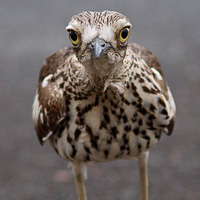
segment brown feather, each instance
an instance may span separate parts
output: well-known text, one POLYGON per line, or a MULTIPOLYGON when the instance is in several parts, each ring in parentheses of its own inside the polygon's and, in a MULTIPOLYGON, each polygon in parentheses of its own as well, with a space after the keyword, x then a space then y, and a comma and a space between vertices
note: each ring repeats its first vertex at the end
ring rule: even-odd
POLYGON ((134 52, 138 55, 146 62, 147 66, 151 68, 155 68, 160 74, 162 76, 162 80, 159 80, 155 77, 154 77, 157 81, 162 89, 162 91, 166 98, 168 99, 167 86, 165 79, 165 77, 162 71, 161 66, 157 58, 154 54, 144 47, 135 43, 131 44, 130 45, 130 46, 134 52))
POLYGON ((62 65, 66 64, 66 58, 73 55, 74 54, 72 50, 70 49, 65 48, 56 52, 46 59, 45 63, 42 68, 40 72, 39 84, 38 89, 38 93, 39 97, 38 98, 41 108, 40 112, 42 113, 44 120, 43 118, 42 122, 39 116, 38 119, 37 124, 35 128, 37 132, 38 137, 41 144, 43 144, 43 138, 47 136, 51 130, 53 133, 59 124, 60 120, 64 117, 66 112, 65 95, 59 95, 60 92, 62 92, 60 88, 56 86, 55 87, 54 79, 54 75, 57 71, 58 67, 62 66, 62 65), (51 74, 52 74, 52 78, 48 81, 48 83, 46 87, 42 87, 42 83, 45 77, 46 77, 51 74))

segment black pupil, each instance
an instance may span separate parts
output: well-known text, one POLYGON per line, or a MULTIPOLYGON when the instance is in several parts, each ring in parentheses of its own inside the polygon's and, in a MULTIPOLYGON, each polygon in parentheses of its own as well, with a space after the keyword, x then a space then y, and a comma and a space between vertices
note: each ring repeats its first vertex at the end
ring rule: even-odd
POLYGON ((128 34, 128 29, 127 28, 123 30, 121 35, 123 39, 127 38, 128 34))
POLYGON ((73 31, 71 31, 70 34, 71 39, 74 41, 78 40, 77 39, 77 34, 73 31))

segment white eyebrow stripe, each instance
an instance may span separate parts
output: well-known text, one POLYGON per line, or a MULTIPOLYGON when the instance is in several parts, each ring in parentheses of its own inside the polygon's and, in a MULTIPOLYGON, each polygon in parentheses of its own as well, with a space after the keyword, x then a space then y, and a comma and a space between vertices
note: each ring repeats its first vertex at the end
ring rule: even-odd
POLYGON ((66 25, 66 30, 75 29, 77 29, 75 27, 70 24, 67 26, 66 25))
POLYGON ((91 27, 93 26, 86 26, 84 29, 84 34, 83 32, 82 38, 85 43, 87 43, 91 42, 94 38, 98 36, 98 31, 97 31, 95 26, 91 27))
POLYGON ((70 29, 74 29, 74 28, 70 23, 67 27, 66 25, 66 30, 70 29))
POLYGON ((75 29, 76 31, 78 24, 76 21, 72 21, 74 22, 69 23, 67 27, 66 25, 66 30, 73 29, 75 29))
POLYGON ((111 42, 114 38, 115 35, 114 34, 115 31, 113 27, 112 26, 108 26, 107 25, 103 26, 103 27, 99 32, 99 37, 103 39, 108 42, 111 42))

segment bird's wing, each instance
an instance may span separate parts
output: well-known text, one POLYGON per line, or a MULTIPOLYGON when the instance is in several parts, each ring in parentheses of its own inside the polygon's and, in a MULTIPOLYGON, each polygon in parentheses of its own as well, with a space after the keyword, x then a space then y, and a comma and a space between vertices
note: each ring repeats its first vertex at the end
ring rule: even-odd
MULTIPOLYGON (((74 52, 70 49, 63 48, 65 49, 60 50, 53 54, 45 60, 45 63, 41 69, 40 74, 38 88, 36 92, 33 104, 32 116, 34 121, 35 128, 40 142, 41 144, 56 131, 56 129, 65 127, 62 124, 66 116, 66 100, 65 95, 62 89, 62 81, 59 82, 58 77, 61 72, 60 68, 64 65, 66 66, 69 62, 70 57, 73 57, 74 52)), ((62 78, 62 75, 59 77, 62 78)))
MULTIPOLYGON (((131 44, 129 46, 132 50, 140 59, 144 60, 147 65, 151 70, 154 78, 159 85, 161 89, 161 91, 160 91, 167 101, 169 105, 170 106, 166 106, 166 104, 160 97, 157 103, 164 107, 168 107, 168 109, 166 109, 162 112, 167 112, 166 114, 168 117, 168 119, 165 119, 165 123, 167 123, 165 131, 169 136, 172 133, 174 126, 176 110, 174 100, 172 96, 171 92, 167 84, 163 73, 159 62, 158 61, 157 57, 154 54, 144 47, 139 45, 135 43, 131 44)), ((146 88, 147 90, 149 89, 147 88, 146 88)))
POLYGON ((159 84, 162 89, 163 94, 168 98, 167 86, 164 74, 163 73, 159 62, 156 56, 146 48, 143 46, 139 45, 135 43, 131 44, 131 47, 135 53, 141 57, 147 64, 147 66, 151 68, 152 69, 156 69, 154 70, 158 71, 162 78, 160 78, 159 79, 158 74, 154 73, 153 74, 154 77, 159 84))

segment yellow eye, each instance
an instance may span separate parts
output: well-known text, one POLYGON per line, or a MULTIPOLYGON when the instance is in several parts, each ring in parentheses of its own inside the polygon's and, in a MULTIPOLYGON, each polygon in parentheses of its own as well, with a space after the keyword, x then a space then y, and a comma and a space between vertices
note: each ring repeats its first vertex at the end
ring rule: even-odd
POLYGON ((129 37, 129 28, 123 28, 120 33, 119 39, 120 39, 121 44, 124 44, 127 40, 129 37))
POLYGON ((74 46, 78 46, 80 41, 80 40, 78 35, 75 31, 71 30, 69 32, 69 38, 72 43, 74 46))

